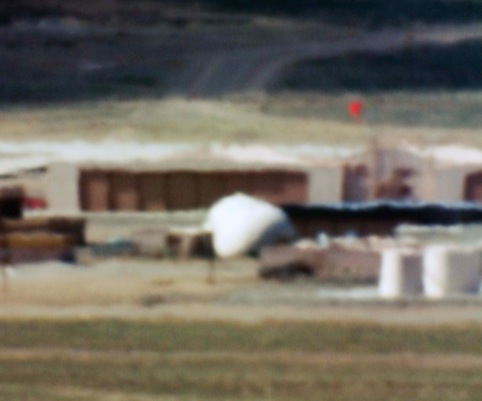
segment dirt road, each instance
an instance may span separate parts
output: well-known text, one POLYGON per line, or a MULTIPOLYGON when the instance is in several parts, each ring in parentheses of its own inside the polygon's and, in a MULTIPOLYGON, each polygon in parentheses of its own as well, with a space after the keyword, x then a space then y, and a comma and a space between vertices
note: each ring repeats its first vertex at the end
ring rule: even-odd
POLYGON ((119 260, 111 259, 98 262, 95 266, 83 267, 54 263, 39 265, 20 266, 9 275, 7 289, 0 292, 0 318, 48 318, 71 319, 110 318, 160 320, 178 319, 187 321, 210 320, 243 322, 248 324, 266 321, 301 321, 366 322, 386 324, 428 325, 482 323, 482 300, 477 296, 438 301, 429 301, 422 299, 407 299, 391 302, 382 300, 377 296, 376 286, 337 286, 327 283, 305 280, 284 283, 264 281, 257 278, 257 263, 252 260, 229 261, 218 266, 214 284, 207 280, 208 269, 205 261, 136 260, 119 260))
POLYGON ((388 29, 372 32, 358 32, 345 36, 323 38, 316 40, 297 41, 287 44, 255 47, 248 50, 229 50, 221 52, 207 59, 202 71, 191 87, 191 93, 202 95, 216 95, 238 91, 261 91, 277 80, 284 69, 293 64, 305 60, 326 57, 332 57, 347 53, 358 52, 384 52, 428 44, 435 45, 446 45, 468 40, 482 38, 482 25, 470 25, 466 26, 447 26, 417 27, 409 30, 393 29, 388 29))

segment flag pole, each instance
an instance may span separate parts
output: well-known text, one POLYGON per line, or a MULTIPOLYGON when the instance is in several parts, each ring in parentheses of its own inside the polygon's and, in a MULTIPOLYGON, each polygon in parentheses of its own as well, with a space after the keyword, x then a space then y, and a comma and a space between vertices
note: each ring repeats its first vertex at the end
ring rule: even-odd
POLYGON ((378 184, 378 173, 377 169, 378 165, 378 156, 379 146, 377 138, 375 135, 369 135, 370 131, 365 116, 365 102, 361 99, 355 99, 348 103, 348 112, 352 118, 359 127, 359 129, 364 138, 368 139, 367 149, 368 161, 367 160, 369 174, 367 187, 367 200, 372 200, 376 199, 376 196, 378 184))

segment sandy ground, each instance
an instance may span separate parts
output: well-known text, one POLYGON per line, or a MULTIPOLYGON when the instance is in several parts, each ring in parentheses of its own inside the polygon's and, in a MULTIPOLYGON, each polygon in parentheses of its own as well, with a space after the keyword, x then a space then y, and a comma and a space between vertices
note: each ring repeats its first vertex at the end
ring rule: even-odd
POLYGON ((91 318, 213 320, 253 323, 273 320, 292 321, 360 321, 387 324, 460 324, 475 323, 482 324, 482 298, 474 296, 438 301, 430 301, 419 298, 394 301, 385 301, 378 298, 376 286, 343 286, 303 279, 285 283, 262 281, 257 276, 258 266, 256 260, 244 259, 219 262, 212 277, 208 262, 200 260, 186 261, 169 260, 108 259, 97 261, 94 266, 86 267, 57 263, 18 266, 3 277, 0 299, 0 318, 91 318))

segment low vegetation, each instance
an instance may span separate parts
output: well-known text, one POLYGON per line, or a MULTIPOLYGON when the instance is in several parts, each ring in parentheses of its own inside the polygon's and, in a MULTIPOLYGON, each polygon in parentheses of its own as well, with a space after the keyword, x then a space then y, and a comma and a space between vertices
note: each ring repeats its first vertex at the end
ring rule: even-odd
POLYGON ((276 322, 248 325, 217 322, 201 322, 193 323, 177 321, 152 322, 107 320, 3 320, 0 324, 0 374, 2 381, 0 400, 22 399, 81 400, 93 399, 140 400, 160 399, 173 400, 290 400, 294 399, 313 400, 372 400, 374 395, 389 400, 470 400, 476 398, 482 389, 479 378, 482 371, 481 327, 476 325, 435 327, 387 326, 357 323, 290 323, 276 322))
POLYGON ((61 349, 122 352, 147 351, 160 353, 167 352, 193 352, 242 353, 277 352, 335 353, 359 355, 400 353, 453 354, 478 355, 482 357, 482 346, 480 339, 482 328, 476 325, 410 326, 387 326, 370 323, 334 323, 272 322, 256 324, 243 324, 223 322, 145 321, 111 320, 93 319, 60 321, 54 320, 39 320, 5 319, 0 322, 0 347, 12 349, 61 349))

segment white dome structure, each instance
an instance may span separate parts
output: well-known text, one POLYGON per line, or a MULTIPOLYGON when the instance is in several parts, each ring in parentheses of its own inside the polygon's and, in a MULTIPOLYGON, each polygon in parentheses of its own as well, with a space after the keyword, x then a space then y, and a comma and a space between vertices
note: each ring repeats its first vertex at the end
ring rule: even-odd
POLYGON ((261 200, 240 193, 236 194, 222 198, 212 206, 208 214, 204 227, 212 233, 214 250, 217 256, 224 258, 236 256, 258 250, 261 246, 294 239, 295 232, 286 215, 281 209, 261 200))

